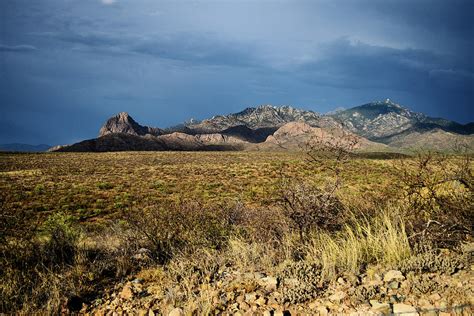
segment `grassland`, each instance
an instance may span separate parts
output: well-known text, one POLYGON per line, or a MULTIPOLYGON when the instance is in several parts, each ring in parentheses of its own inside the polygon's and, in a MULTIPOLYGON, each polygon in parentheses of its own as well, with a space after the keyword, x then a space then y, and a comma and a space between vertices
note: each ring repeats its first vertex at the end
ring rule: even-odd
POLYGON ((341 313, 379 311, 396 312, 395 304, 406 303, 421 308, 427 304, 439 311, 453 306, 471 306, 474 281, 470 267, 473 249, 465 251, 473 242, 473 164, 469 156, 447 156, 430 153, 397 159, 366 158, 359 156, 339 160, 331 157, 313 158, 301 152, 122 152, 118 153, 82 153, 0 154, 0 313, 130 313, 166 314, 173 309, 179 314, 275 313, 286 309, 296 313, 341 313), (388 277, 393 269, 403 276, 388 277), (438 300, 429 298, 435 293, 442 295, 438 300))
MULTIPOLYGON (((123 153, 62 153, 40 154, 0 154, 0 190, 3 204, 16 210, 33 210, 42 217, 61 211, 73 216, 80 221, 90 223, 113 217, 130 207, 143 207, 165 200, 201 200, 207 203, 224 203, 237 200, 255 206, 269 205, 274 202, 275 194, 282 177, 305 179, 321 183, 331 174, 325 167, 308 164, 304 153, 266 152, 158 152, 148 153, 127 152, 123 153)), ((349 162, 344 172, 345 192, 341 196, 348 198, 353 195, 372 195, 384 191, 396 176, 393 171, 393 162, 389 160, 356 159, 349 162)))

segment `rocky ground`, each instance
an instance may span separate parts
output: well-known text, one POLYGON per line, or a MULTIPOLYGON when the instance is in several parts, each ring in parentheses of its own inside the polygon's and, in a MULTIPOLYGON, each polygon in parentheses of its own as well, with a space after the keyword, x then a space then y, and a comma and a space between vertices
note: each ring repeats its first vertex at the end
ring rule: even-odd
POLYGON ((164 286, 158 277, 150 277, 150 272, 138 274, 134 279, 117 285, 106 295, 89 306, 84 306, 81 312, 90 315, 121 315, 125 314, 148 315, 193 315, 208 314, 231 315, 430 315, 472 315, 474 300, 474 267, 473 263, 464 264, 456 260, 431 259, 426 256, 412 259, 397 270, 374 267, 367 268, 365 273, 357 275, 349 273, 340 275, 329 281, 323 281, 320 267, 316 264, 310 264, 303 261, 284 265, 273 276, 263 272, 245 272, 233 271, 231 267, 221 268, 211 275, 199 276, 198 272, 194 273, 195 282, 177 282, 174 287, 164 286), (195 299, 195 304, 181 304, 191 292, 195 299))

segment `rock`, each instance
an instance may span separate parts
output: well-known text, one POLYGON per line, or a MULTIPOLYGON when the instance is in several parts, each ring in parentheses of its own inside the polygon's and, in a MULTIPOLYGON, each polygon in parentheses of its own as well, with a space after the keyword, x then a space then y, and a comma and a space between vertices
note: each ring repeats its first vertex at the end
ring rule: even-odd
POLYGON ((440 300, 441 300, 441 298, 440 294, 436 293, 435 293, 431 295, 430 294, 429 298, 431 301, 436 302, 440 300))
POLYGON ((240 295, 236 298, 236 302, 240 303, 245 301, 245 297, 244 295, 240 295))
POLYGON ((175 308, 167 315, 170 316, 183 316, 185 315, 183 310, 180 308, 175 308))
POLYGON ((250 303, 252 303, 256 301, 257 297, 256 293, 252 292, 254 293, 251 293, 245 294, 245 302, 250 303))
POLYGON ((317 309, 318 312, 320 316, 325 316, 329 315, 329 313, 328 309, 324 306, 319 306, 317 309))
POLYGON ((142 126, 135 121, 129 114, 125 112, 121 112, 115 116, 110 118, 104 125, 100 130, 99 137, 107 135, 113 133, 124 133, 138 136, 139 135, 145 135, 149 134, 155 136, 160 135, 164 132, 157 128, 142 126))
POLYGON ((148 311, 143 309, 141 309, 137 311, 137 315, 140 316, 146 316, 148 315, 148 311))
POLYGON ((264 311, 263 316, 272 316, 272 314, 273 310, 266 310, 268 311, 264 311))
POLYGON ((388 288, 393 289, 398 289, 400 285, 401 284, 397 281, 393 281, 388 284, 388 288))
POLYGON ((267 300, 263 297, 259 297, 255 302, 256 304, 260 306, 264 306, 266 304, 267 300))
POLYGON ((342 285, 346 284, 345 283, 345 280, 341 277, 340 276, 337 280, 337 284, 338 283, 342 285))
POLYGON ((126 284, 123 288, 119 295, 122 299, 128 300, 132 298, 133 298, 134 294, 132 288, 129 284, 126 284))
POLYGON ((419 316, 419 314, 416 309, 416 308, 410 305, 403 304, 399 303, 393 305, 393 311, 394 315, 413 316, 419 316))
POLYGON ((319 305, 318 301, 314 301, 308 304, 309 309, 316 309, 320 304, 319 305))
POLYGON ((370 300, 371 307, 372 305, 371 311, 385 315, 390 315, 391 311, 390 304, 386 303, 379 303, 378 301, 374 300, 370 300))
POLYGON ((277 310, 274 312, 274 316, 291 316, 291 315, 290 311, 286 310, 277 310))
POLYGON ((272 290, 276 289, 278 284, 278 280, 276 278, 272 277, 265 277, 261 279, 261 281, 267 290, 272 290))
POLYGON ((396 281, 401 281, 405 279, 405 278, 401 272, 397 270, 389 270, 384 276, 384 282, 391 283, 389 282, 396 281))
POLYGON ((329 295, 329 300, 337 303, 344 299, 347 295, 347 294, 341 291, 337 291, 337 292, 330 296, 329 295))
POLYGON ((142 284, 144 280, 140 278, 137 278, 131 281, 131 282, 135 284, 142 284))
POLYGON ((241 302, 239 305, 239 309, 246 311, 246 310, 250 309, 250 305, 249 304, 245 302, 241 302))

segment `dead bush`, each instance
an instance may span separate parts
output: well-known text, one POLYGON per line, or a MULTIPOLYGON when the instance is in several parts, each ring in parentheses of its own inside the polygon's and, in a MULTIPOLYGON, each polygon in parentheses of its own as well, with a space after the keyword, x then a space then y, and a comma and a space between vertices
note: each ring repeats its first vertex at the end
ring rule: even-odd
POLYGON ((467 155, 455 156, 432 152, 420 152, 412 159, 401 159, 395 166, 399 176, 399 181, 398 185, 401 196, 408 204, 404 215, 412 244, 430 244, 437 247, 453 247, 473 234, 474 224, 474 210, 473 187, 474 179, 471 164, 471 157, 467 155))
POLYGON ((281 198, 280 202, 284 213, 290 221, 290 226, 296 229, 302 241, 306 239, 311 231, 315 229, 330 230, 338 230, 344 219, 345 213, 345 207, 335 194, 337 189, 334 185, 321 189, 310 184, 306 183, 293 183, 289 182, 282 185, 280 194, 281 198))
POLYGON ((337 194, 342 184, 342 175, 345 165, 352 156, 354 150, 358 145, 358 138, 353 134, 343 131, 339 131, 337 137, 314 137, 308 143, 306 149, 306 153, 308 168, 313 171, 316 167, 321 170, 330 170, 330 176, 326 180, 326 185, 318 187, 307 181, 298 179, 289 179, 281 174, 279 201, 282 206, 284 214, 289 220, 292 227, 296 229, 300 237, 300 240, 304 242, 311 231, 315 229, 330 230, 338 230, 345 217, 346 209, 338 197, 337 194))
POLYGON ((232 210, 232 208, 228 209, 219 207, 215 208, 210 208, 201 203, 195 202, 183 202, 181 203, 165 203, 161 205, 152 206, 144 210, 134 210, 126 215, 125 217, 130 226, 136 233, 135 242, 150 250, 154 259, 160 264, 169 261, 176 253, 192 251, 198 248, 204 248, 219 249, 224 245, 233 227, 233 223, 237 220, 236 215, 232 210))

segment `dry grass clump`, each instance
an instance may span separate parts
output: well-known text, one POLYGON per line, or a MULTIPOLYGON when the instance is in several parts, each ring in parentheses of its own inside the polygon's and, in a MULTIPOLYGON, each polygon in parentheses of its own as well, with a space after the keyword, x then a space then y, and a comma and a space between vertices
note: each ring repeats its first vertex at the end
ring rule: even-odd
POLYGON ((399 212, 396 208, 382 212, 374 218, 369 218, 361 217, 353 219, 351 223, 347 224, 339 231, 335 233, 321 232, 315 232, 311 238, 311 242, 307 247, 307 256, 308 260, 321 263, 324 277, 329 278, 333 277, 339 273, 346 272, 358 273, 369 264, 375 264, 394 265, 410 256, 411 250, 406 232, 404 223, 399 216, 399 212))

